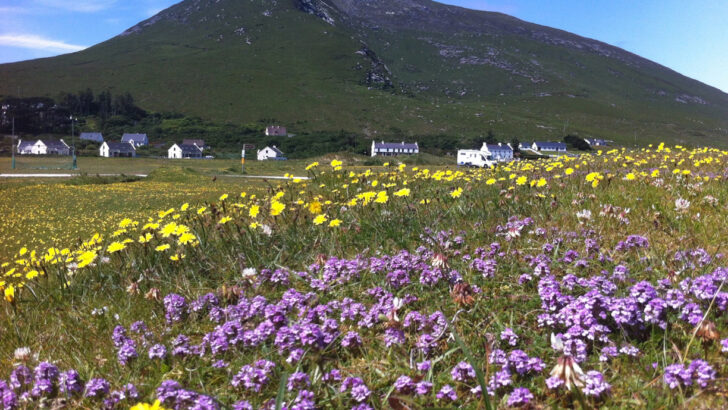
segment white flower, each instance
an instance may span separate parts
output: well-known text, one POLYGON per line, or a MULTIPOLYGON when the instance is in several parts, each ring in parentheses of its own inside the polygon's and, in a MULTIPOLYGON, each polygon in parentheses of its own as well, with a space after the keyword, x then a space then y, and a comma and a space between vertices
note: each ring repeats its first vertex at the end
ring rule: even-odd
POLYGON ((576 213, 577 218, 581 224, 582 222, 583 224, 583 220, 590 220, 592 216, 592 214, 590 210, 588 210, 584 209, 576 213))
POLYGON ((25 362, 29 359, 31 355, 31 351, 29 347, 19 347, 21 348, 16 348, 14 352, 14 358, 16 361, 25 362))
POLYGON ((270 236, 272 235, 272 231, 271 227, 265 224, 263 224, 260 226, 263 234, 267 235, 265 236, 270 236))
POLYGON ((256 272, 255 268, 246 268, 242 270, 242 275, 244 279, 252 279, 256 276, 257 272, 256 272))
POLYGON ((554 335, 556 334, 551 333, 551 345, 552 349, 553 349, 560 352, 564 350, 564 345, 563 341, 560 336, 554 335))
POLYGON ((675 200, 675 210, 678 212, 685 212, 689 207, 691 203, 687 200, 682 198, 679 198, 675 200))

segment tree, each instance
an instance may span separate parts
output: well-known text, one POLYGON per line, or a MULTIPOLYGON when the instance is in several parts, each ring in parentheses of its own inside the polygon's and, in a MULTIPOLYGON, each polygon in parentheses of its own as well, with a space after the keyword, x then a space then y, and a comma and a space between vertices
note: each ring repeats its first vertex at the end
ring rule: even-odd
POLYGON ((517 137, 513 137, 511 140, 511 146, 514 152, 514 153, 519 152, 520 152, 520 147, 519 149, 520 143, 520 142, 517 137))
POLYGON ((487 133, 485 140, 486 143, 489 144, 497 144, 498 142, 498 140, 492 130, 488 130, 487 133))
POLYGON ((569 144, 578 150, 587 151, 591 150, 591 146, 581 137, 575 135, 569 134, 564 137, 563 139, 565 143, 569 144))

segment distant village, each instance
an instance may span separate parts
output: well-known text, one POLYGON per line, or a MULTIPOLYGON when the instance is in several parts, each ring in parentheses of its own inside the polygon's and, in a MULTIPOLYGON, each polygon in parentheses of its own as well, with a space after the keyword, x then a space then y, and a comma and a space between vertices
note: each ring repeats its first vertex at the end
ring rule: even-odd
MULTIPOLYGON (((461 166, 492 166, 496 163, 511 161, 517 158, 516 152, 542 156, 547 155, 562 155, 567 153, 567 146, 566 142, 534 141, 529 143, 519 143, 516 151, 511 143, 499 143, 495 144, 483 143, 479 149, 458 149, 457 154, 457 164, 461 166)), ((124 133, 119 141, 106 141, 101 132, 82 132, 79 136, 79 140, 99 143, 99 156, 109 158, 136 157, 138 148, 150 145, 147 133, 124 133)), ((52 155, 65 156, 72 155, 74 149, 62 139, 33 139, 18 141, 16 153, 20 155, 52 155)), ((209 154, 210 148, 203 139, 183 139, 180 143, 175 142, 167 150, 167 159, 211 159, 215 157, 209 154)), ((389 142, 383 141, 372 141, 369 156, 374 157, 406 156, 420 154, 419 142, 389 142)), ((256 157, 258 161, 273 160, 287 160, 286 154, 278 147, 270 145, 256 151, 256 157)), ((276 125, 266 127, 264 132, 266 136, 292 136, 285 127, 276 125)), ((582 139, 591 148, 605 146, 609 142, 602 139, 582 139)))

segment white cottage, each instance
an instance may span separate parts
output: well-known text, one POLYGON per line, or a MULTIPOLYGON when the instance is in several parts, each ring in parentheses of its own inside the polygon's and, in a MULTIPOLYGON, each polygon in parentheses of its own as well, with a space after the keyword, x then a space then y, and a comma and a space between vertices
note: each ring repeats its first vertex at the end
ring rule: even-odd
POLYGON ((19 141, 17 150, 18 154, 25 155, 70 155, 71 151, 70 147, 62 140, 38 140, 34 142, 30 141, 19 141))
POLYGON ((202 158, 202 148, 201 148, 194 144, 175 144, 168 149, 168 158, 172 159, 193 158, 202 158))
POLYGON ((380 142, 372 141, 371 156, 386 156, 409 155, 418 154, 419 150, 418 143, 407 143, 403 142, 399 143, 391 143, 382 141, 380 142))
POLYGON ((257 151, 257 159, 261 161, 270 159, 279 160, 284 160, 286 159, 283 152, 275 146, 269 146, 257 151))
POLYGON ((497 143, 499 144, 490 144, 484 143, 480 149, 494 160, 499 161, 509 161, 514 158, 513 149, 507 144, 497 143))
POLYGON ((117 142, 110 142, 106 141, 99 147, 100 157, 136 157, 136 151, 133 143, 117 142))

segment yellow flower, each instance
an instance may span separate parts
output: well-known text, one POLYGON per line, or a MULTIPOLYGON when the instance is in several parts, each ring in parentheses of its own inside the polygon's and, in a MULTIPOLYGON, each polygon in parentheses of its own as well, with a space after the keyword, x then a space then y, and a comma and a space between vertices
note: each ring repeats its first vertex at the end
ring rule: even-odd
POLYGON ((148 231, 145 235, 141 235, 139 238, 138 242, 143 244, 149 242, 153 237, 154 236, 150 233, 148 231))
POLYGON ((252 205, 249 210, 249 216, 255 218, 259 214, 260 208, 258 205, 252 205))
POLYGON ((305 168, 307 171, 318 166, 319 166, 319 162, 314 162, 310 164, 305 168))
POLYGON ((11 285, 7 285, 9 286, 4 289, 4 298, 8 303, 12 303, 15 297, 15 288, 11 285))
POLYGON ((180 210, 182 211, 186 211, 189 207, 189 203, 185 203, 181 206, 180 210))
POLYGON ((375 200, 374 201, 374 202, 379 203, 387 203, 387 202, 389 198, 386 192, 387 191, 381 191, 379 192, 378 192, 375 200))
POLYGON ((177 254, 170 256, 170 258, 169 259, 173 261, 178 261, 185 258, 187 256, 184 254, 177 254))
POLYGON ((30 280, 38 276, 39 276, 39 272, 36 270, 32 270, 26 274, 26 279, 30 280))
POLYGON ((197 210, 197 214, 199 215, 201 215, 206 211, 206 207, 201 207, 197 210))
POLYGON ((492 185, 496 183, 496 179, 492 178, 490 178, 486 181, 486 185, 492 185))
POLYGON ((323 214, 319 214, 321 215, 317 215, 313 220, 313 223, 316 225, 320 225, 327 221, 327 216, 323 214))
POLYGON ((155 248, 155 251, 160 252, 166 251, 166 250, 170 249, 170 245, 168 244, 162 244, 164 245, 160 245, 155 248))
POLYGON ((223 201, 227 199, 228 198, 228 194, 224 194, 219 197, 219 201, 223 201))
POLYGON ((628 173, 625 177, 626 180, 634 180, 636 177, 634 173, 630 172, 631 173, 628 173))
POLYGON ((322 208, 321 203, 317 200, 315 200, 308 205, 308 209, 311 214, 319 214, 322 212, 322 208))
POLYGON ((161 406, 161 404, 160 400, 156 400, 153 404, 143 403, 138 403, 129 409, 132 410, 164 410, 166 409, 161 406))
POLYGON ((133 224, 133 222, 132 220, 128 218, 124 218, 119 224, 119 228, 125 228, 128 226, 133 224))
POLYGON ((230 217, 223 217, 219 222, 220 225, 225 224, 231 220, 233 219, 230 217))
POLYGON ((167 224, 161 229, 161 233, 164 238, 168 237, 174 233, 175 233, 178 227, 178 226, 175 222, 171 222, 167 224))
POLYGON ((88 250, 90 251, 86 251, 77 258, 78 263, 78 268, 82 268, 94 262, 95 258, 97 257, 97 253, 94 251, 88 250))
POLYGON ((394 195, 398 197, 409 196, 411 191, 410 190, 409 188, 404 188, 394 192, 394 195))
POLYGON ((178 242, 181 244, 185 245, 194 242, 196 242, 196 236, 193 234, 188 232, 183 234, 178 238, 178 242))
POLYGON ((334 219, 329 222, 329 227, 339 227, 342 222, 342 221, 338 219, 334 219))
POLYGON ((110 253, 114 253, 122 250, 126 248, 126 245, 122 243, 118 242, 114 242, 108 246, 107 251, 110 253))
POLYGON ((537 188, 538 186, 539 188, 544 186, 547 185, 547 182, 544 177, 540 178, 536 184, 537 188))
POLYGON ((521 176, 516 179, 516 184, 519 185, 525 185, 527 181, 527 177, 525 176, 521 176))
POLYGON ((272 216, 276 216, 281 214, 286 207, 286 205, 276 200, 275 200, 271 203, 270 214, 272 216))
POLYGON ((457 198, 461 196, 463 191, 464 190, 460 187, 458 187, 458 188, 450 192, 450 196, 453 198, 457 198))
POLYGON ((573 174, 574 170, 573 168, 568 168, 564 171, 565 175, 569 175, 573 174))
POLYGON ((332 160, 330 164, 331 166, 331 167, 335 168, 339 167, 343 164, 342 161, 338 160, 332 160))

